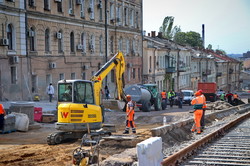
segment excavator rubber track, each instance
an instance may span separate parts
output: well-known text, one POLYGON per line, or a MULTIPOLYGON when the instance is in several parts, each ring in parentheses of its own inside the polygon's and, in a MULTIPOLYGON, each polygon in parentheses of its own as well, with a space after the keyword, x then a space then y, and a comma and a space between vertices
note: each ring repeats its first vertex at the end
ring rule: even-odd
POLYGON ((56 132, 49 134, 47 137, 47 141, 48 145, 55 145, 60 144, 64 142, 66 142, 70 140, 74 140, 82 138, 82 136, 87 132, 56 132))

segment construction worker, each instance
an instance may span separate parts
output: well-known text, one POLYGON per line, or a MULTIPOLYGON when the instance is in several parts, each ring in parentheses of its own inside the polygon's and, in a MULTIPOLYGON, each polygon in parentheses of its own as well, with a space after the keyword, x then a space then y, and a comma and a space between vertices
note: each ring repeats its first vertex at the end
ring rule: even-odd
POLYGON ((196 98, 192 99, 191 104, 194 105, 194 124, 191 130, 193 132, 197 131, 197 134, 200 134, 201 132, 201 120, 203 112, 204 98, 202 95, 202 91, 198 91, 195 93, 195 97, 196 98))
POLYGON ((132 128, 132 132, 135 133, 136 133, 136 130, 134 120, 134 114, 135 102, 133 102, 130 95, 127 95, 126 98, 127 102, 126 107, 126 119, 127 117, 126 123, 126 127, 123 133, 124 134, 129 134, 129 130, 130 126, 132 128))
POLYGON ((4 124, 4 117, 6 114, 6 113, 2 104, 0 104, 0 130, 3 130, 4 124))
POLYGON ((201 90, 199 90, 201 94, 201 96, 203 99, 203 108, 202 106, 203 110, 201 121, 201 130, 204 130, 205 128, 205 111, 207 107, 206 102, 206 98, 203 94, 203 91, 201 90))
POLYGON ((236 106, 238 105, 239 101, 239 97, 237 93, 234 93, 233 96, 233 105, 236 106))
POLYGON ((161 97, 163 102, 165 102, 167 108, 167 94, 165 90, 164 89, 162 93, 161 91, 161 97))
POLYGON ((168 98, 170 103, 170 107, 172 107, 174 103, 175 92, 172 90, 169 92, 168 93, 168 98))
POLYGON ((222 93, 220 96, 221 101, 225 101, 225 93, 222 93))

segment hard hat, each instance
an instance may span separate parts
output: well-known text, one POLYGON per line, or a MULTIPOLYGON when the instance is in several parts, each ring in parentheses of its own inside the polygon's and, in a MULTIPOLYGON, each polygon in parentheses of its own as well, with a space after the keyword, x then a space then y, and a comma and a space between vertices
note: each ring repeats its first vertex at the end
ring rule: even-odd
POLYGON ((202 94, 204 92, 200 89, 201 90, 197 90, 202 94))
POLYGON ((131 96, 130 95, 126 95, 126 97, 127 101, 131 101, 131 96))
POLYGON ((195 94, 195 96, 200 96, 202 93, 199 91, 198 90, 195 94))

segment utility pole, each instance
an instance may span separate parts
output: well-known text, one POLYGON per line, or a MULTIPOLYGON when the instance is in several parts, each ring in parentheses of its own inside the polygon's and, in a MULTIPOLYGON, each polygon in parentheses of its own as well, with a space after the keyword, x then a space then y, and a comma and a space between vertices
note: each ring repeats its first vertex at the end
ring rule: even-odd
POLYGON ((175 90, 179 91, 179 80, 180 70, 179 72, 180 68, 179 70, 180 60, 180 50, 177 46, 177 89, 175 90))
MULTIPOLYGON (((108 31, 107 22, 107 11, 108 13, 107 8, 107 0, 105 0, 105 64, 108 60, 108 32, 107 29, 108 31)), ((105 86, 107 86, 107 76, 105 79, 105 86)))

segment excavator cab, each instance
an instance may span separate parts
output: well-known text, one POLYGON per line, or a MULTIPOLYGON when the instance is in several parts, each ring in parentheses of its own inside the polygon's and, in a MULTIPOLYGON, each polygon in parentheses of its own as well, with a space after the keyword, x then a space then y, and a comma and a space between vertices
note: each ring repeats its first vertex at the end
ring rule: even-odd
POLYGON ((83 130, 87 131, 86 123, 89 123, 91 129, 101 129, 101 123, 103 119, 102 108, 98 105, 95 104, 95 100, 93 86, 91 81, 83 80, 63 80, 58 82, 58 121, 56 124, 56 129, 66 131, 83 131, 83 130))

